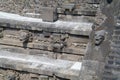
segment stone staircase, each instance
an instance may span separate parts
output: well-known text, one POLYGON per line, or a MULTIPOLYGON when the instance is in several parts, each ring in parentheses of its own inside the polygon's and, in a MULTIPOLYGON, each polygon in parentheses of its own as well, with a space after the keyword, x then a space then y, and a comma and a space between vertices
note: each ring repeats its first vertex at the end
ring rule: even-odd
POLYGON ((118 23, 117 23, 114 29, 112 37, 111 48, 111 52, 107 58, 107 60, 105 61, 107 61, 105 66, 105 70, 103 76, 103 80, 120 80, 120 24, 118 23))

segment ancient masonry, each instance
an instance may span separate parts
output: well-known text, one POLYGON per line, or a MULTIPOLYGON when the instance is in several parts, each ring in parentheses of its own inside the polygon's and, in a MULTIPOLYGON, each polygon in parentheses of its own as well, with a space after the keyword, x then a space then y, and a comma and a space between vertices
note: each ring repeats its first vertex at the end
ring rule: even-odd
POLYGON ((120 27, 119 19, 118 18, 114 20, 118 21, 116 22, 112 37, 111 47, 111 51, 107 59, 106 66, 105 64, 105 69, 104 73, 103 80, 119 80, 120 79, 119 75, 120 77, 120 29, 119 31, 120 27))
POLYGON ((111 2, 109 2, 109 6, 107 6, 106 11, 109 10, 111 11, 105 12, 105 13, 109 18, 110 20, 111 18, 110 25, 112 20, 112 29, 109 29, 109 33, 111 31, 112 33, 110 41, 110 51, 107 58, 106 59, 105 69, 103 75, 103 80, 119 80, 120 78, 120 43, 119 45, 120 41, 120 36, 119 38, 120 34, 120 29, 119 31, 120 27, 120 20, 119 16, 120 12, 119 11, 120 1, 114 0, 112 3, 112 0, 108 0, 111 2))
MULTIPOLYGON (((85 56, 85 52, 91 35, 95 32, 93 32, 94 23, 93 21, 96 16, 98 8, 100 8, 99 5, 99 1, 94 0, 88 1, 90 0, 83 1, 85 0, 18 0, 1 0, 0 7, 1 11, 5 11, 0 13, 0 66, 0 79, 5 80, 77 80, 82 79, 81 74, 86 70, 83 70, 83 61, 85 56)), ((95 79, 100 77, 98 77, 95 73, 97 72, 93 71, 93 75, 89 74, 88 73, 89 78, 93 79, 95 76, 95 79)), ((88 70, 91 71, 93 70, 88 70)))
POLYGON ((119 80, 120 73, 119 69, 120 65, 119 54, 120 53, 119 46, 120 32, 119 28, 120 24, 118 18, 111 18, 111 13, 108 14, 108 12, 117 12, 113 8, 108 10, 108 8, 111 8, 111 4, 113 0, 0 0, 0 80, 119 80), (111 28, 108 27, 112 26, 114 21, 117 24, 111 28), (111 38, 111 33, 112 34, 112 41, 111 38), (115 28, 113 32, 113 27, 115 28))

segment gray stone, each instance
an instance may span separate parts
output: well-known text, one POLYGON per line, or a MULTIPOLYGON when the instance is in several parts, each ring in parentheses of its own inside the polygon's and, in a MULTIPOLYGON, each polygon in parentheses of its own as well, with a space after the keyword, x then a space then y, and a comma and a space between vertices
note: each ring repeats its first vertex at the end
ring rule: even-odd
POLYGON ((42 12, 41 16, 43 21, 53 22, 57 20, 58 19, 57 10, 56 8, 44 7, 42 8, 42 12))

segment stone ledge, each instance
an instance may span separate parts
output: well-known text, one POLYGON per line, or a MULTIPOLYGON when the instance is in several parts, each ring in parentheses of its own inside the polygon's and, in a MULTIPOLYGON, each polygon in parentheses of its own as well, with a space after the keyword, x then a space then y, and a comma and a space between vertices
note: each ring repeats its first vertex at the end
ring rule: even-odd
POLYGON ((81 68, 82 64, 81 62, 77 62, 64 60, 57 59, 56 61, 56 59, 52 59, 44 57, 33 56, 24 54, 12 53, 5 51, 0 51, 0 67, 5 68, 12 69, 20 71, 24 71, 33 73, 38 74, 44 74, 49 76, 53 76, 53 74, 59 77, 65 78, 68 79, 77 80, 75 79, 79 77, 79 75, 81 68))
POLYGON ((0 25, 4 27, 7 27, 16 28, 30 30, 35 30, 42 31, 42 30, 50 32, 65 33, 76 35, 80 35, 89 36, 92 31, 93 23, 87 22, 76 22, 68 21, 70 22, 65 21, 61 21, 59 20, 55 22, 45 22, 41 20, 43 19, 33 18, 25 17, 15 14, 8 13, 2 12, 0 12, 0 25))

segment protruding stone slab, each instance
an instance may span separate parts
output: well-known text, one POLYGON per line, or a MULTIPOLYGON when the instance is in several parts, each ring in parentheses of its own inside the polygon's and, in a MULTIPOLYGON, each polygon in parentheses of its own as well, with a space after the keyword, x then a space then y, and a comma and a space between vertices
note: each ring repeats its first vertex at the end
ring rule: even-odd
POLYGON ((16 28, 17 29, 34 30, 41 31, 43 30, 49 32, 64 33, 72 34, 76 35, 80 35, 89 36, 92 31, 93 23, 87 22, 74 22, 70 21, 72 22, 63 21, 59 21, 59 20, 53 23, 54 22, 43 22, 42 19, 33 18, 25 17, 15 14, 6 13, 4 12, 0 12, 0 25, 4 27, 16 28))
POLYGON ((19 71, 23 71, 39 74, 44 74, 49 76, 53 76, 53 74, 59 77, 65 78, 67 79, 71 79, 73 80, 79 77, 79 75, 81 68, 82 64, 81 62, 77 62, 64 60, 57 59, 56 61, 56 59, 52 59, 44 57, 41 57, 29 55, 24 54, 12 53, 5 51, 0 51, 0 67, 11 69, 17 70, 19 71))

